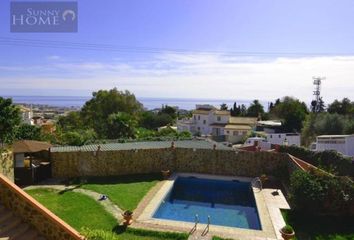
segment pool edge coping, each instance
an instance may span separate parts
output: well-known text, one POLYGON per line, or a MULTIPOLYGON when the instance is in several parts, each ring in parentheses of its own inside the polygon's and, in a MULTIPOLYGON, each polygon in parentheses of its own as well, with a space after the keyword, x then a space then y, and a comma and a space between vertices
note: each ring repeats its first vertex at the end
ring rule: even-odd
MULTIPOLYGON (((138 225, 160 229, 170 231, 190 232, 194 225, 194 223, 190 222, 179 221, 153 218, 153 216, 160 205, 162 200, 167 196, 172 189, 174 182, 179 176, 184 177, 194 177, 221 180, 236 180, 250 182, 254 179, 249 177, 229 176, 216 175, 192 173, 174 173, 169 179, 165 180, 153 190, 155 194, 149 196, 148 199, 144 199, 144 203, 143 206, 139 206, 140 211, 136 216, 134 225, 138 226, 138 225)), ((215 225, 210 225, 209 234, 233 238, 238 237, 242 237, 242 239, 255 239, 255 237, 261 239, 277 239, 277 235, 264 197, 261 191, 257 188, 252 187, 257 208, 260 223, 262 230, 248 229, 215 225)), ((204 230, 207 226, 207 224, 198 223, 198 228, 204 230)))

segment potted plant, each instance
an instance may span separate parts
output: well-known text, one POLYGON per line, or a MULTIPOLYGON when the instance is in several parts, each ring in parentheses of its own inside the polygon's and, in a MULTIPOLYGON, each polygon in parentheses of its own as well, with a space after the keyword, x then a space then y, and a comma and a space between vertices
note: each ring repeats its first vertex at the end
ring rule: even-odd
POLYGON ((295 233, 293 229, 290 225, 288 225, 284 226, 283 228, 281 228, 280 232, 284 240, 294 239, 293 238, 295 237, 295 233))
POLYGON ((128 210, 126 210, 122 215, 124 220, 123 224, 126 225, 130 225, 132 221, 133 213, 132 211, 128 210))
POLYGON ((268 176, 266 174, 262 174, 260 177, 260 179, 262 183, 262 185, 266 183, 265 182, 268 180, 268 176))
POLYGON ((161 172, 163 176, 164 179, 168 179, 170 176, 170 172, 171 174, 170 170, 162 170, 161 172))

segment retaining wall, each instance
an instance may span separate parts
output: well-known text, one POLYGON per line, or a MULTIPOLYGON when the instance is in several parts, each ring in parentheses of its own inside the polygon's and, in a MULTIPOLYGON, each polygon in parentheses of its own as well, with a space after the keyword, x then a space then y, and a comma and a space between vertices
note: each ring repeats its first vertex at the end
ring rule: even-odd
POLYGON ((223 175, 232 175, 252 177, 259 176, 263 174, 273 175, 280 169, 288 166, 289 162, 289 156, 283 153, 261 152, 246 152, 242 151, 238 152, 230 150, 196 149, 178 148, 174 149, 170 148, 164 148, 162 149, 147 149, 91 152, 52 152, 51 155, 53 177, 68 177, 121 175, 145 173, 154 173, 159 172, 163 169, 168 169, 177 172, 190 172, 223 175))
POLYGON ((24 222, 28 223, 32 226, 37 229, 39 233, 47 239, 64 240, 82 240, 83 238, 79 233, 47 209, 34 199, 4 176, 0 174, 0 204, 4 205, 7 209, 11 210, 14 215, 20 217, 24 222))
POLYGON ((13 182, 14 180, 14 165, 13 154, 11 151, 5 150, 0 151, 0 174, 2 174, 7 177, 7 178, 13 182))

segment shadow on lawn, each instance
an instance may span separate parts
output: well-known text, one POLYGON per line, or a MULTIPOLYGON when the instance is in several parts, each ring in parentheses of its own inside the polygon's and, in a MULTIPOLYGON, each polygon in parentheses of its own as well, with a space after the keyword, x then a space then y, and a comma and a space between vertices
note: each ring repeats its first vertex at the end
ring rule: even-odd
POLYGON ((117 234, 121 234, 123 233, 127 230, 127 226, 125 225, 117 225, 112 229, 112 233, 113 232, 117 234))
POLYGON ((104 185, 110 184, 125 183, 146 182, 150 182, 158 180, 159 181, 163 179, 161 175, 161 173, 152 173, 150 174, 138 174, 130 175, 114 176, 110 176, 94 177, 96 176, 88 177, 72 178, 65 181, 66 186, 67 185, 78 185, 80 186, 84 184, 106 184, 104 185))

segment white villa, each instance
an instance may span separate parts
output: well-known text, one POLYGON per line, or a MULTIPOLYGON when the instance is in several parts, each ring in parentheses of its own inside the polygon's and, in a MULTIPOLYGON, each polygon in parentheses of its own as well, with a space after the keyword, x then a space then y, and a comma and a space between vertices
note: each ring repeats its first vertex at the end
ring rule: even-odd
POLYGON ((315 144, 312 148, 314 151, 335 150, 343 154, 343 155, 350 156, 354 158, 354 135, 322 135, 317 137, 317 140, 315 144))
POLYGON ((198 134, 205 136, 211 136, 215 137, 224 136, 226 141, 233 142, 237 142, 241 140, 249 131, 255 129, 257 122, 257 118, 239 117, 231 117, 230 112, 225 110, 217 110, 214 106, 210 105, 196 105, 196 110, 193 111, 192 118, 185 119, 177 121, 177 128, 178 132, 187 131, 191 132, 193 134, 198 134))

